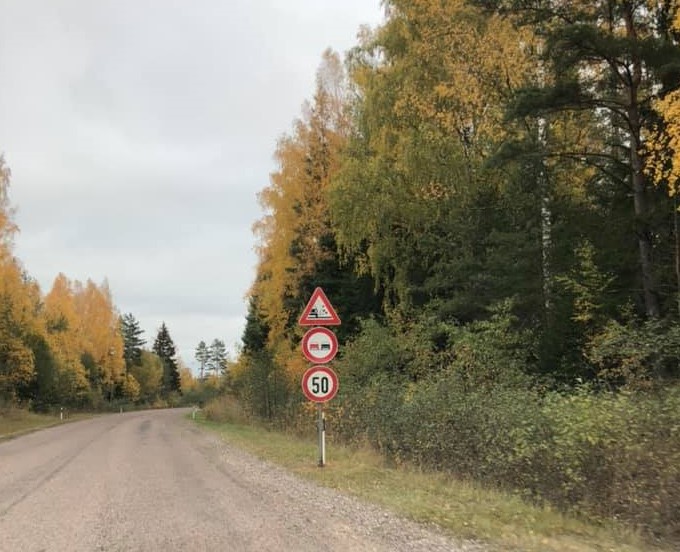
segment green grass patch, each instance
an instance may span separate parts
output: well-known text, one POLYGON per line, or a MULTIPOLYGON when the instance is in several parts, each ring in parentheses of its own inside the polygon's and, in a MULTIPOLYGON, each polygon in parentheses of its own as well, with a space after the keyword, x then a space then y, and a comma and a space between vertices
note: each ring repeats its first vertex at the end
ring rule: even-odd
POLYGON ((597 525, 547 508, 536 507, 511 494, 485 489, 476 484, 460 481, 441 474, 424 472, 406 467, 391 467, 373 450, 338 445, 329 440, 327 446, 327 465, 323 469, 316 466, 318 455, 312 420, 309 440, 252 426, 214 423, 206 420, 199 414, 196 422, 219 433, 225 441, 285 468, 293 473, 323 485, 377 504, 417 521, 436 524, 455 537, 482 541, 493 551, 552 552, 670 552, 674 548, 651 544, 635 533, 624 528, 608 524, 597 525))
POLYGON ((60 419, 59 415, 37 414, 26 410, 18 409, 0 409, 0 440, 10 439, 32 431, 45 428, 69 421, 72 421, 86 417, 86 415, 79 414, 71 416, 64 420, 60 419))

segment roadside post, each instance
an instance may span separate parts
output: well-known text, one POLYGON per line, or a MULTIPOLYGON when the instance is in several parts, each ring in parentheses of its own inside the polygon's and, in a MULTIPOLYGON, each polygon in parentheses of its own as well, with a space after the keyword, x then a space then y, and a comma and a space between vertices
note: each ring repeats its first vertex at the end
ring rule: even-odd
POLYGON ((325 428, 325 414, 323 408, 323 403, 317 403, 317 426, 318 448, 318 467, 324 467, 326 463, 325 428))
POLYGON ((337 393, 339 386, 338 378, 334 371, 324 363, 330 362, 338 353, 338 342, 334 333, 330 330, 321 326, 339 325, 341 321, 321 287, 317 287, 313 293, 299 320, 299 326, 314 326, 305 333, 301 343, 302 352, 306 359, 314 364, 304 372, 302 379, 302 390, 307 399, 317 404, 318 467, 324 467, 326 463, 325 430, 325 422, 324 403, 334 398, 337 393))

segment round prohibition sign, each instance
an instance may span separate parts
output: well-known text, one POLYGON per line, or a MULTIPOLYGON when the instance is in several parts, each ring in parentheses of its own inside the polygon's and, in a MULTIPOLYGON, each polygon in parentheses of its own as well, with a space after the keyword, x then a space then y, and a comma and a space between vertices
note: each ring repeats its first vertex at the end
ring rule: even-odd
POLYGON ((308 400, 319 403, 328 401, 335 397, 339 388, 339 384, 337 376, 333 370, 326 366, 313 366, 304 373, 302 380, 302 390, 308 400))
POLYGON ((322 327, 315 327, 306 332, 302 339, 301 345, 303 354, 307 360, 314 363, 323 364, 332 360, 338 354, 338 341, 335 335, 332 331, 322 327))

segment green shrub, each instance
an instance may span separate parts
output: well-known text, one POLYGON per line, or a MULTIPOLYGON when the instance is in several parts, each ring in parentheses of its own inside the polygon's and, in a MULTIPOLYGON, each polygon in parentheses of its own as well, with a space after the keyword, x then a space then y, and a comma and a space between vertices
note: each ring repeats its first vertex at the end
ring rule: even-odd
MULTIPOLYGON (((680 386, 670 384, 680 356, 680 328, 656 322, 627 327, 611 323, 589 342, 588 357, 612 385, 584 385, 559 392, 547 390, 529 375, 535 372, 535 343, 530 335, 517 329, 511 302, 503 302, 491 312, 488 319, 462 326, 426 315, 412 321, 400 320, 398 329, 371 320, 363 322, 362 333, 344 348, 342 357, 333 363, 341 381, 338 396, 327 407, 330 436, 354 445, 368 443, 397 465, 406 462, 514 491, 533 501, 550 503, 566 511, 579 512, 597 520, 617 519, 664 538, 680 540, 680 386)), ((275 384, 276 367, 270 358, 254 358, 249 383, 239 395, 252 414, 296 432, 313 428, 314 415, 297 389, 279 389, 275 384)), ((229 399, 218 398, 205 408, 208 418, 218 420, 241 420, 245 414, 229 399)))
MULTIPOLYGON (((650 533, 673 539, 680 538, 680 389, 677 385, 656 393, 648 386, 637 387, 637 392, 605 392, 586 386, 563 392, 546 392, 532 386, 532 381, 522 370, 531 349, 531 340, 513 329, 512 318, 503 307, 488 320, 463 327, 441 323, 429 334, 419 320, 410 327, 411 333, 397 339, 389 329, 370 322, 364 335, 353 342, 338 365, 341 380, 340 393, 330 408, 340 437, 349 442, 368 442, 395 463, 412 462, 426 469, 440 470, 518 492, 534 501, 549 502, 564 510, 575 511, 597 519, 618 519, 650 533), (436 349, 434 335, 447 344, 440 350, 436 349), (430 373, 423 369, 430 362, 430 373)), ((618 336, 607 347, 619 342, 618 357, 612 353, 611 362, 630 357, 668 365, 669 354, 652 354, 651 344, 640 358, 621 343, 618 336)), ((659 343, 649 335, 650 343, 659 343)))
POLYGON ((650 320, 643 323, 631 322, 625 325, 615 321, 609 321, 591 340, 586 349, 586 356, 598 371, 599 376, 602 380, 615 386, 627 386, 635 388, 648 388, 654 382, 665 380, 677 380, 680 376, 680 327, 678 323, 659 320, 650 320))
POLYGON ((362 331, 354 340, 343 347, 342 358, 336 365, 343 375, 343 380, 360 386, 371 382, 376 376, 385 375, 403 375, 413 356, 404 346, 404 339, 398 338, 392 330, 372 319, 362 321, 362 331))
POLYGON ((450 372, 425 385, 420 386, 406 403, 403 411, 405 443, 412 459, 424 466, 453 473, 459 476, 470 477, 503 486, 523 486, 528 482, 522 468, 526 462, 526 442, 535 442, 546 429, 541 425, 539 399, 531 390, 503 385, 497 385, 474 389, 469 389, 469 383, 456 372, 450 372))

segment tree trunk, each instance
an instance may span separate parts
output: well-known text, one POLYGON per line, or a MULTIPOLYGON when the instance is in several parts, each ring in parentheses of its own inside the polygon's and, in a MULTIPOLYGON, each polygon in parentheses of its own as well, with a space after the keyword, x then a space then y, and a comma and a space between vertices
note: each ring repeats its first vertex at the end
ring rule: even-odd
MULTIPOLYGON (((646 315, 650 318, 657 318, 661 315, 654 282, 651 232, 649 226, 649 210, 646 178, 643 169, 642 159, 639 152, 641 147, 641 122, 638 101, 638 91, 642 78, 642 62, 638 55, 633 55, 631 62, 631 69, 629 85, 629 104, 627 108, 627 113, 630 132, 630 155, 632 188, 634 201, 635 227, 638 243, 643 294, 646 315)), ((624 14, 628 39, 638 40, 632 7, 628 5, 624 14)))
MULTIPOLYGON (((541 157, 539 163, 538 182, 541 204, 540 208, 541 230, 542 271, 545 317, 549 322, 552 300, 552 271, 551 267, 552 239, 552 215, 549 182, 545 158, 541 157)), ((544 155, 547 145, 548 137, 548 120, 543 116, 539 116, 537 123, 537 133, 538 145, 544 155)), ((545 87, 545 66, 542 60, 544 45, 541 41, 537 46, 538 60, 538 83, 540 87, 545 87)))
MULTIPOLYGON (((539 170, 539 186, 541 197, 541 241, 543 285, 544 305, 546 317, 549 317, 552 301, 552 278, 551 261, 552 239, 552 214, 547 171, 544 159, 541 159, 539 170)), ((538 121, 538 135, 540 147, 544 149, 547 141, 547 120, 541 116, 538 121)))
POLYGON ((651 235, 647 218, 649 209, 647 199, 645 177, 642 171, 639 155, 635 149, 634 143, 631 148, 632 181, 633 187, 634 206, 636 222, 636 229, 639 251, 643 293, 646 315, 651 318, 657 318, 661 315, 654 283, 651 235))

